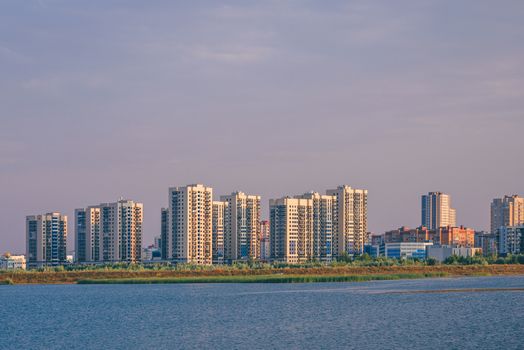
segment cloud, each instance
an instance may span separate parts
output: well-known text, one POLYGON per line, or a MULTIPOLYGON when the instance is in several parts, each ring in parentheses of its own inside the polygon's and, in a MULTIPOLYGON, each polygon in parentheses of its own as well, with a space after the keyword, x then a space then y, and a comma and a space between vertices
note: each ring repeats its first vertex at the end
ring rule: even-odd
POLYGON ((199 59, 231 64, 241 64, 256 63, 264 61, 270 58, 274 51, 272 48, 259 46, 243 46, 221 47, 195 46, 189 48, 188 51, 193 57, 199 59))

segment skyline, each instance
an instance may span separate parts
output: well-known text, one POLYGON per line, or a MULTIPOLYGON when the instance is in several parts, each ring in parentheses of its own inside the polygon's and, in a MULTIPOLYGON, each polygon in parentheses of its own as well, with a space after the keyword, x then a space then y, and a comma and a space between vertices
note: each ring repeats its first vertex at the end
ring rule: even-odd
MULTIPOLYGON (((262 205, 263 199, 260 203, 262 213, 267 212, 272 202, 287 199, 306 198, 310 194, 316 194, 322 196, 322 192, 312 191, 306 191, 300 194, 286 194, 277 198, 271 198, 267 200, 268 204, 267 208, 262 205)), ((58 211, 44 211, 38 214, 32 214, 27 216, 58 214, 63 215, 67 218, 71 217, 74 221, 78 211, 82 211, 88 208, 97 208, 108 203, 97 205, 86 205, 85 208, 77 208, 73 209, 74 215, 70 216, 66 213, 58 211)), ((382 235, 389 230, 401 229, 429 227, 423 224, 424 216, 419 224, 413 225, 402 224, 397 227, 387 229, 381 232, 367 231, 371 236, 376 235, 382 235)), ((246 195, 241 191, 234 191, 227 195, 213 193, 212 204, 223 203, 224 198, 239 194, 246 195)), ((147 235, 147 232, 142 232, 140 237, 146 237, 151 236, 151 240, 147 240, 142 239, 142 247, 146 247, 157 238, 161 237, 161 233, 151 235, 147 235)), ((438 227, 448 227, 463 228, 461 227, 471 228, 477 231, 491 232, 491 231, 462 224, 455 223, 454 225, 439 225, 438 227)), ((75 245, 76 237, 75 225, 73 225, 71 233, 74 237, 73 241, 71 238, 66 241, 68 251, 75 245)), ((428 196, 437 193, 447 197, 446 201, 451 201, 451 195, 438 191, 428 192, 428 196)), ((160 224, 163 225, 165 207, 161 207, 159 211, 160 224)), ((135 201, 129 198, 119 197, 118 202, 135 201)), ((493 198, 490 203, 491 219, 493 214, 492 211, 493 209, 492 204, 499 198, 493 198)), ((267 217, 261 216, 259 223, 269 220, 269 216, 267 217)), ((209 185, 193 183, 185 186, 207 186, 209 185)), ((348 187, 354 190, 366 192, 366 198, 368 190, 364 189, 356 189, 350 186, 348 187)), ((369 216, 366 208, 366 223, 369 224, 369 216)), ((141 212, 143 216, 143 203, 137 202, 141 207, 141 212)), ((170 196, 172 190, 179 187, 169 187, 170 196)), ((423 202, 427 194, 420 195, 423 202)), ((424 202, 419 209, 424 210, 424 202)), ((254 197, 260 197, 256 195, 250 195, 254 197)), ((520 197, 517 194, 512 196, 520 197)), ((207 187, 214 191, 212 187, 207 187)), ((331 190, 326 190, 327 194, 331 190)), ((504 195, 504 197, 512 197, 510 196, 504 195)))
POLYGON ((160 233, 160 208, 168 206, 168 187, 198 182, 210 185, 218 195, 241 191, 262 196, 263 218, 268 219, 268 200, 342 184, 369 190, 369 232, 381 233, 405 225, 420 226, 420 196, 432 190, 450 194, 457 212, 457 224, 488 231, 491 199, 514 194, 524 195, 521 131, 524 127, 524 47, 523 2, 502 0, 497 7, 488 1, 434 1, 389 3, 297 1, 172 3, 160 0, 153 3, 98 1, 86 3, 37 0, 0 3, 0 192, 0 250, 24 251, 25 216, 57 210, 73 219, 75 209, 124 197, 144 203, 144 243, 160 233))

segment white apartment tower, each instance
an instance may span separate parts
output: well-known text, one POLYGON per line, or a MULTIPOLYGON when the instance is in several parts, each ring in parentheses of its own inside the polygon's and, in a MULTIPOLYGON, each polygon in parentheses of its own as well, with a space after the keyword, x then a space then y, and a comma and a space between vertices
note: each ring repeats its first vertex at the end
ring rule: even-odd
POLYGON ((346 185, 342 185, 333 190, 326 191, 327 195, 335 196, 336 200, 334 219, 333 255, 338 256, 343 253, 354 254, 362 254, 367 240, 367 204, 368 190, 354 189, 346 185))
POLYGON ((426 195, 422 195, 421 208, 421 222, 423 226, 431 230, 435 230, 441 227, 448 227, 446 226, 456 227, 456 213, 455 209, 451 208, 451 198, 449 195, 439 192, 430 192, 426 195))
POLYGON ((230 226, 229 221, 230 210, 228 210, 229 206, 229 202, 219 201, 214 201, 213 204, 212 232, 212 258, 213 264, 224 264, 225 249, 224 244, 225 228, 230 226))
POLYGON ((66 250, 67 232, 67 216, 62 215, 58 212, 53 212, 42 215, 26 216, 26 256, 28 268, 34 268, 44 266, 56 266, 65 263, 67 258, 66 250))
POLYGON ((271 259, 277 261, 289 263, 301 263, 313 259, 313 199, 292 198, 287 197, 283 198, 270 200, 270 243, 271 259))
POLYGON ((228 213, 228 221, 225 226, 224 233, 224 258, 226 262, 230 262, 242 260, 258 259, 260 250, 260 203, 261 197, 256 195, 248 195, 242 192, 235 192, 230 195, 221 196, 219 201, 228 203, 225 209, 228 213))
POLYGON ((207 264, 212 264, 212 221, 213 211, 212 188, 199 184, 194 184, 183 187, 175 187, 169 189, 169 217, 168 217, 171 242, 171 256, 174 261, 180 263, 207 264))
POLYGON ((313 250, 312 257, 317 260, 326 262, 330 262, 333 257, 333 251, 334 221, 336 212, 337 204, 336 196, 332 195, 322 195, 316 192, 310 192, 294 198, 309 199, 312 201, 313 210, 312 214, 313 225, 312 248, 313 250))
POLYGON ((75 239, 76 261, 81 262, 141 262, 142 242, 143 204, 128 200, 120 200, 113 203, 103 203, 99 205, 75 210, 75 239))
POLYGON ((493 199, 491 206, 491 233, 495 233, 502 227, 524 225, 524 198, 516 195, 510 196, 507 195, 502 198, 493 199))

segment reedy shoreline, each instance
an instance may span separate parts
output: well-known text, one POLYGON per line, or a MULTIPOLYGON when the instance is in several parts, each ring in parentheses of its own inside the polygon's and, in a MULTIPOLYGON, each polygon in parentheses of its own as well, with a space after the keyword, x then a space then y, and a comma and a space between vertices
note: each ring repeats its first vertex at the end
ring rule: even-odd
POLYGON ((109 270, 58 271, 30 271, 0 272, 0 284, 61 284, 88 283, 92 284, 125 283, 145 283, 149 284, 158 283, 297 283, 320 282, 352 282, 378 280, 446 277, 475 276, 524 275, 524 265, 474 265, 398 266, 364 267, 345 266, 341 267, 318 267, 298 268, 288 267, 282 268, 238 269, 225 267, 208 270, 174 270, 127 270, 123 269, 109 270))

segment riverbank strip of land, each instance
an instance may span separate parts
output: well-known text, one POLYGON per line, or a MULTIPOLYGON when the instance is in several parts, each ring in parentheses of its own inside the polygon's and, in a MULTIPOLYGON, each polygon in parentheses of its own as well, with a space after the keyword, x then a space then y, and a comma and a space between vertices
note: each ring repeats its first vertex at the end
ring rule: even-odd
POLYGON ((517 275, 524 275, 524 265, 517 264, 513 265, 446 265, 424 266, 419 265, 397 266, 383 266, 365 267, 359 266, 315 267, 303 268, 287 267, 283 268, 237 269, 229 267, 206 269, 186 269, 182 270, 172 269, 159 270, 151 269, 134 270, 130 269, 107 269, 72 271, 18 271, 12 272, 4 271, 0 272, 0 283, 7 284, 63 284, 86 283, 286 283, 367 281, 371 280, 443 277, 478 276, 517 275))

